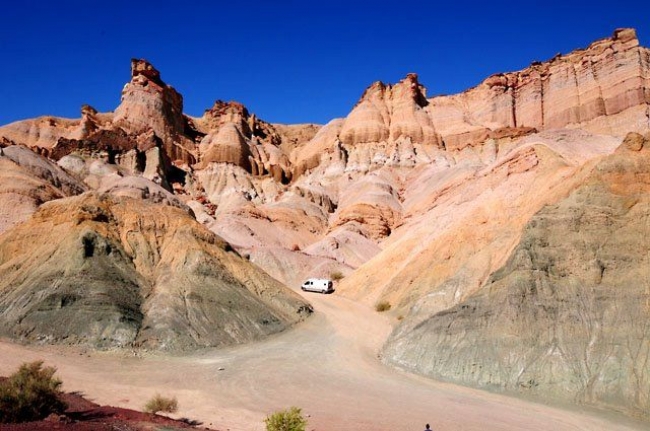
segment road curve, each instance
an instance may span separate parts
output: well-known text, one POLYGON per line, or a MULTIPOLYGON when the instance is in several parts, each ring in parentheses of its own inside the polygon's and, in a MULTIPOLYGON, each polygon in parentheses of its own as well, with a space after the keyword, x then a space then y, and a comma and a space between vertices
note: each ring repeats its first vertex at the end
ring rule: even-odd
POLYGON ((94 352, 62 347, 26 347, 0 341, 0 374, 13 372, 21 362, 42 359, 58 368, 65 390, 82 392, 98 403, 138 409, 155 393, 179 398, 179 412, 175 416, 197 420, 214 429, 237 431, 264 430, 263 418, 271 412, 294 405, 302 408, 309 421, 308 430, 371 431, 419 430, 428 422, 434 430, 507 430, 565 430, 606 431, 647 429, 647 425, 616 417, 595 416, 582 412, 556 408, 477 390, 432 381, 383 366, 377 358, 377 352, 391 329, 389 321, 382 315, 367 307, 335 294, 302 293, 314 305, 315 315, 293 329, 258 343, 206 351, 188 356, 136 355, 130 352, 94 352))

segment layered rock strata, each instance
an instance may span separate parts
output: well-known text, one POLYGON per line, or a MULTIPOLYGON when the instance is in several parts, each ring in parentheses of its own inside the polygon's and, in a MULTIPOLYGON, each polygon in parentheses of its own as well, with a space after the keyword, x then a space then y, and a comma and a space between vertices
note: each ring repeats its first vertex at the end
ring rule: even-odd
POLYGON ((474 88, 457 95, 430 98, 429 113, 448 149, 455 149, 473 143, 480 142, 485 131, 505 127, 515 128, 530 127, 540 130, 568 127, 581 128, 597 133, 623 135, 631 130, 645 131, 650 128, 648 109, 650 105, 650 50, 640 47, 634 29, 618 29, 612 37, 594 42, 588 48, 557 56, 546 62, 535 62, 522 71, 493 75, 474 88))
POLYGON ((201 226, 184 209, 145 200, 91 193, 46 204, 28 221, 5 233, 0 239, 0 331, 3 335, 30 341, 82 344, 100 347, 143 347, 166 350, 183 350, 249 341, 282 330, 310 314, 310 306, 295 294, 236 254, 227 243, 201 226))
POLYGON ((650 251, 647 241, 650 211, 650 136, 631 135, 615 154, 599 162, 580 186, 557 204, 546 206, 527 223, 522 238, 503 267, 491 275, 482 289, 457 305, 432 315, 408 331, 396 331, 386 345, 385 354, 389 361, 430 376, 460 383, 601 407, 611 408, 647 418, 650 410, 650 307, 650 274, 647 270, 650 251))

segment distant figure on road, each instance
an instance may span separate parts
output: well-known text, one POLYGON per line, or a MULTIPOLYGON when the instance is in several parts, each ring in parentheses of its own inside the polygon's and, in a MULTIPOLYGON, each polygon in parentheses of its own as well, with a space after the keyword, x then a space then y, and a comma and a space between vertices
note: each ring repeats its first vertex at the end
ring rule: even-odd
POLYGON ((430 425, 428 424, 426 424, 425 427, 425 431, 431 431, 430 425))

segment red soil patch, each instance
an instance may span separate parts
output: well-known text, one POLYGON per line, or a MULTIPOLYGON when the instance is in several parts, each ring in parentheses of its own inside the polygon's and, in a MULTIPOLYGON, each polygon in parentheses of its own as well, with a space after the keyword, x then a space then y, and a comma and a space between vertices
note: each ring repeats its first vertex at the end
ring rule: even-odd
POLYGON ((116 430, 131 431, 153 431, 164 427, 165 430, 180 430, 193 429, 208 430, 209 428, 199 427, 200 423, 188 419, 176 420, 162 416, 121 408, 99 405, 87 400, 80 393, 66 393, 61 397, 69 406, 63 415, 52 415, 40 421, 15 424, 0 424, 0 431, 45 431, 54 430, 77 431, 112 431, 116 430))

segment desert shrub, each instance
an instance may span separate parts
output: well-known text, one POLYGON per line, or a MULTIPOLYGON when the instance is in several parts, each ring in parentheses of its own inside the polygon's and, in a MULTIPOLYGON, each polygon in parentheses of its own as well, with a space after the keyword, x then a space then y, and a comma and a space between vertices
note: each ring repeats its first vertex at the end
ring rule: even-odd
POLYGON ((303 416, 300 408, 295 407, 291 407, 287 410, 282 410, 274 413, 265 419, 266 429, 268 431, 305 431, 307 423, 306 419, 303 416))
POLYGON ((378 312, 382 312, 387 311, 391 309, 391 304, 387 301, 379 301, 375 306, 375 310, 378 312))
POLYGON ((334 271, 330 273, 330 279, 334 281, 338 281, 344 278, 344 276, 342 272, 340 271, 334 271))
POLYGON ((43 361, 34 361, 36 362, 22 364, 18 371, 0 383, 0 423, 13 423, 40 420, 53 413, 58 414, 64 412, 67 406, 60 398, 62 381, 54 377, 57 368, 51 367, 43 367, 43 361))
POLYGON ((161 412, 173 413, 177 411, 178 407, 178 403, 176 397, 170 398, 164 397, 159 394, 157 394, 147 402, 144 408, 146 412, 154 414, 161 412))
POLYGON ((299 245, 295 243, 291 245, 290 250, 293 251, 299 251, 301 250, 299 245))

